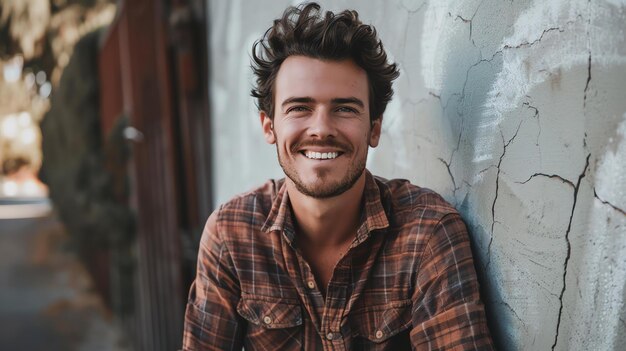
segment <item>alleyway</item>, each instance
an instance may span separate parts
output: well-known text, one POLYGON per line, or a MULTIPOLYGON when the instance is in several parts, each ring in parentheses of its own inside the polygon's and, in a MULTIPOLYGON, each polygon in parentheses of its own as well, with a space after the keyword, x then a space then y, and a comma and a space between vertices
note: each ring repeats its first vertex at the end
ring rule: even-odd
MULTIPOLYGON (((90 277, 69 247, 67 236, 61 223, 50 213, 41 217, 8 219, 10 213, 15 213, 14 217, 28 217, 28 207, 9 204, 0 200, 0 350, 25 351, 47 350, 45 351, 129 350, 109 311, 105 308, 99 296, 92 291, 90 277)), ((30 206, 31 215, 41 215, 42 209, 48 206, 45 202, 30 206)))

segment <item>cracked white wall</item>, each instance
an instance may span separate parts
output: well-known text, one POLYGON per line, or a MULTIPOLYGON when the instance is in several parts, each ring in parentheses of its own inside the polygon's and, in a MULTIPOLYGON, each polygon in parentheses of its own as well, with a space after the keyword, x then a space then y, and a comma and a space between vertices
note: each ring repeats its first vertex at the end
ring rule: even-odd
MULTIPOLYGON (((375 24, 391 57, 401 65, 401 76, 395 85, 395 96, 385 115, 381 145, 371 151, 367 167, 380 176, 411 179, 413 183, 437 190, 458 207, 469 226, 494 338, 503 350, 626 350, 626 316, 624 302, 626 283, 626 69, 626 2, 622 0, 501 1, 497 0, 437 1, 385 1, 367 2, 354 1, 321 1, 326 9, 356 8, 366 22, 375 24)), ((273 148, 263 142, 258 116, 249 92, 253 83, 248 61, 251 45, 291 1, 210 1, 211 89, 216 204, 271 177, 282 177, 273 148)))

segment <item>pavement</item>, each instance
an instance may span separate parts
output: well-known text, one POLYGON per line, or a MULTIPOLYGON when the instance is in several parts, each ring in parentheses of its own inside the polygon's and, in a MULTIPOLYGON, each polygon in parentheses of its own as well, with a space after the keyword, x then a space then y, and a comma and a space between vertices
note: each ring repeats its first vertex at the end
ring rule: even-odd
POLYGON ((9 201, 0 198, 0 350, 24 351, 130 351, 130 347, 117 321, 94 290, 92 279, 69 245, 68 236, 62 225, 51 210, 48 200, 30 201, 9 201))

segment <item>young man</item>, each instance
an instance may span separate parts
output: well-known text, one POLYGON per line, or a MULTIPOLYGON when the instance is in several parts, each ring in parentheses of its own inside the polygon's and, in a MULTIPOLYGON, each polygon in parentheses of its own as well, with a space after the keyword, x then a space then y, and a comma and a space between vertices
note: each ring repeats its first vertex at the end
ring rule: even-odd
POLYGON ((390 64, 373 27, 360 23, 357 12, 321 13, 317 4, 308 4, 298 8, 290 7, 253 48, 253 69, 258 82, 252 94, 257 98, 263 132, 268 143, 276 145, 278 160, 286 175, 285 179, 268 182, 260 188, 236 197, 222 206, 210 216, 200 244, 197 276, 191 288, 185 319, 184 350, 276 350, 399 350, 412 349, 487 350, 492 348, 477 283, 466 229, 458 213, 436 193, 401 180, 386 180, 372 176, 365 168, 368 147, 376 147, 381 133, 382 114, 392 94, 391 83, 398 75, 396 64, 390 64))

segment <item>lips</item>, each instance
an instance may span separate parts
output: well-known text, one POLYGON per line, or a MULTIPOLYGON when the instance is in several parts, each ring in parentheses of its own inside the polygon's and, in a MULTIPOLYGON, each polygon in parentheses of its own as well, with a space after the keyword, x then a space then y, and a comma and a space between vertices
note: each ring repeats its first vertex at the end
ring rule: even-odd
POLYGON ((323 160, 334 159, 338 157, 338 156, 342 154, 341 152, 325 152, 305 151, 300 152, 306 157, 310 159, 319 160, 323 160))
POLYGON ((301 154, 309 159, 320 160, 331 160, 351 151, 351 147, 335 140, 326 140, 322 141, 314 140, 310 140, 305 142, 295 144, 292 148, 292 152, 301 154))

